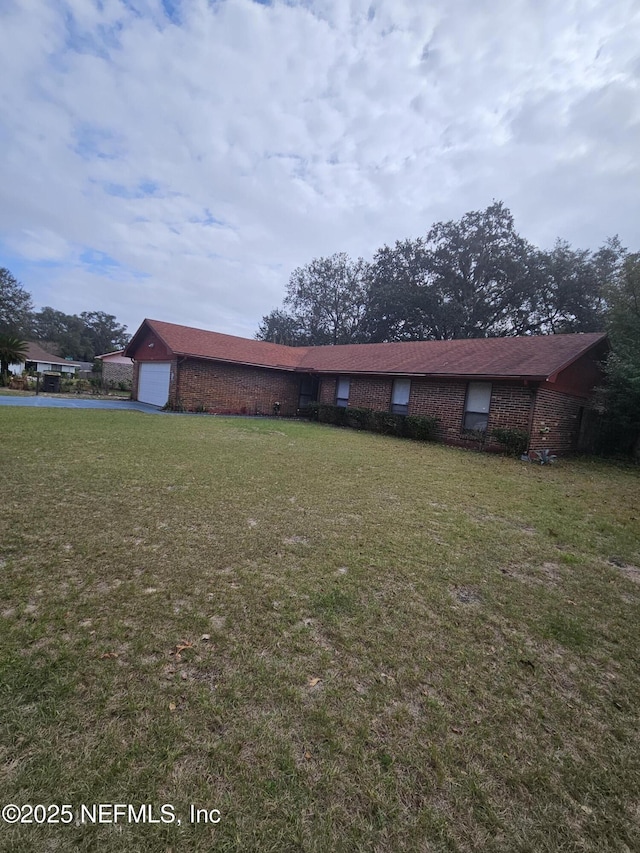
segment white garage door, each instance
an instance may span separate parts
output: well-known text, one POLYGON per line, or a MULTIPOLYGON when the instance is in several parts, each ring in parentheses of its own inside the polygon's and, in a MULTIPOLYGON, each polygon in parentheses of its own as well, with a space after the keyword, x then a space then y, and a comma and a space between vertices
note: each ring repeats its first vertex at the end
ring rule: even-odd
POLYGON ((170 375, 171 364, 162 362, 148 362, 140 364, 138 387, 138 401, 161 407, 167 403, 169 395, 170 375))

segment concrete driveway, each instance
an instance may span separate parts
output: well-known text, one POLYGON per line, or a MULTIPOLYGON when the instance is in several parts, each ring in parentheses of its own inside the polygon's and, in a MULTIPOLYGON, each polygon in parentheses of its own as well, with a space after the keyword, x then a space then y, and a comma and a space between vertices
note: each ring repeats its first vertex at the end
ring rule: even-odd
POLYGON ((0 395, 0 406, 19 406, 94 409, 108 409, 133 410, 153 414, 167 414, 163 410, 145 403, 123 400, 101 400, 81 399, 69 397, 55 397, 41 394, 36 396, 8 396, 0 395))

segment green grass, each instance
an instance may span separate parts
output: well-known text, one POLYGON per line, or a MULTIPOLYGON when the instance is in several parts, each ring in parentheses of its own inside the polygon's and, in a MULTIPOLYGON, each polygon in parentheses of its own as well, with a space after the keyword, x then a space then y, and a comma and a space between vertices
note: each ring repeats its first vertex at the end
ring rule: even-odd
POLYGON ((640 849, 639 726, 640 481, 636 470, 584 460, 539 467, 508 459, 303 423, 267 420, 146 416, 135 412, 0 408, 2 495, 0 518, 0 792, 3 803, 130 803, 173 804, 182 825, 1 826, 0 849, 10 851, 309 851, 632 851, 640 849), (222 812, 218 826, 188 824, 190 804, 222 812))

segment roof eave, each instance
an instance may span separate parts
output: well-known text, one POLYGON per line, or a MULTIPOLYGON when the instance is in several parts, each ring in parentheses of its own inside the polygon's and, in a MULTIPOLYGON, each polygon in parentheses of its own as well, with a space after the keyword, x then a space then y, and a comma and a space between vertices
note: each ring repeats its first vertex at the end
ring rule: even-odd
POLYGON ((34 362, 44 364, 58 365, 65 366, 80 367, 83 365, 79 362, 72 361, 61 359, 47 359, 41 358, 31 359, 27 358, 26 361, 34 362))
POLYGON ((120 350, 110 352, 97 355, 93 358, 98 359, 102 359, 110 356, 119 355, 124 355, 125 350, 124 349, 120 349, 120 350))
POLYGON ((608 334, 604 331, 595 341, 581 349, 581 351, 565 361, 551 373, 546 377, 550 381, 556 381, 558 374, 568 367, 580 358, 605 341, 608 343, 608 334))
POLYGON ((178 357, 198 359, 241 366, 283 371, 298 371, 298 366, 269 364, 240 360, 236 360, 227 356, 209 356, 196 353, 185 352, 174 350, 170 350, 178 357))

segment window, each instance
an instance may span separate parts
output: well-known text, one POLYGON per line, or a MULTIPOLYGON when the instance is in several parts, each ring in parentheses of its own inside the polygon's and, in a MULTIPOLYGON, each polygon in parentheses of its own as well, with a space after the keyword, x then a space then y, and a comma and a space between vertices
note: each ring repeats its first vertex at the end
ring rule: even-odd
POLYGON ((392 413, 407 415, 411 383, 409 379, 394 379, 393 386, 391 404, 391 409, 392 413))
POLYGON ((317 400, 318 384, 318 380, 316 377, 308 376, 304 376, 301 380, 300 386, 298 408, 304 409, 317 400))
POLYGON ((339 377, 337 385, 336 398, 336 405, 340 407, 347 407, 349 398, 350 381, 349 377, 339 377))
POLYGON ((481 382, 471 382, 468 386, 464 415, 463 428, 466 430, 480 432, 486 432, 488 424, 489 412, 491 396, 491 383, 481 382))

